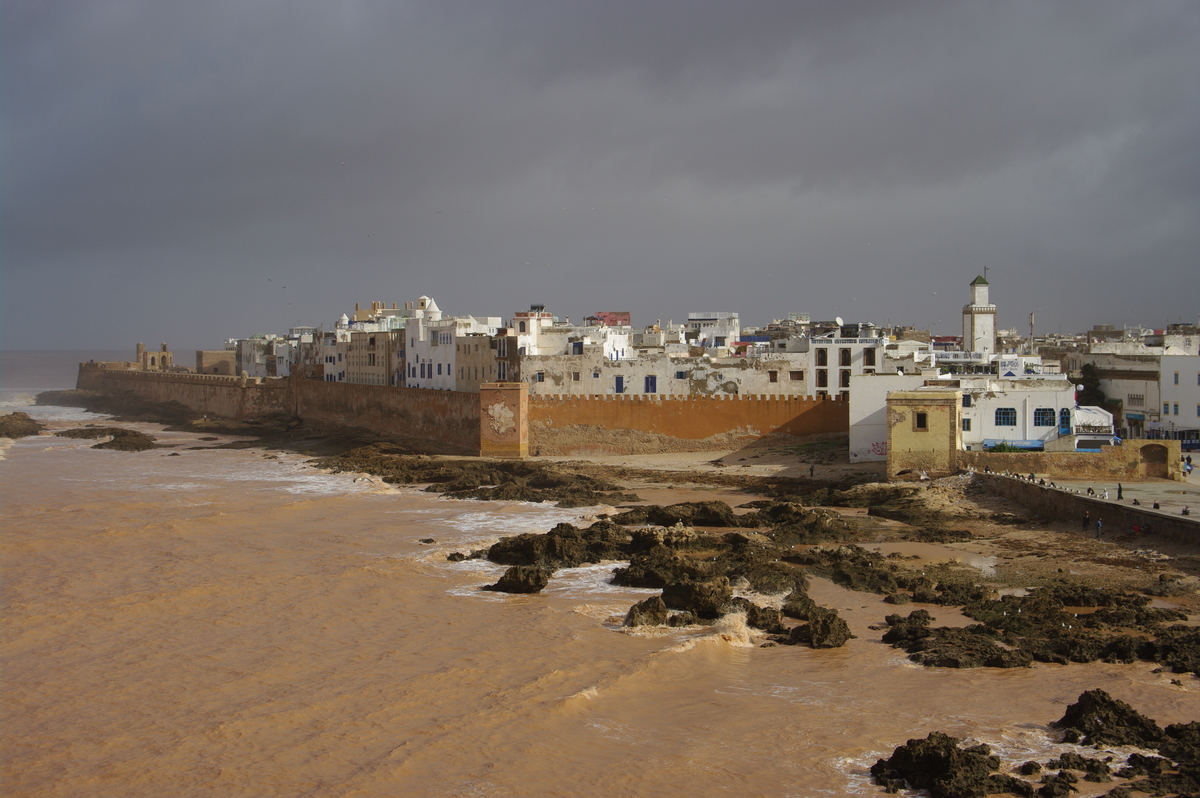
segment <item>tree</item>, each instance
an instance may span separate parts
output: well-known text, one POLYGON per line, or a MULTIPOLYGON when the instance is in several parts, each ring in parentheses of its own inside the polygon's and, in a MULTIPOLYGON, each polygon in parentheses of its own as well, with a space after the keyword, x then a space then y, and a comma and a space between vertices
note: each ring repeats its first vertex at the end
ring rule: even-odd
POLYGON ((1080 383, 1084 388, 1077 394, 1077 403, 1082 406, 1088 406, 1103 407, 1108 399, 1100 387, 1100 378, 1094 365, 1090 363, 1082 365, 1080 383))

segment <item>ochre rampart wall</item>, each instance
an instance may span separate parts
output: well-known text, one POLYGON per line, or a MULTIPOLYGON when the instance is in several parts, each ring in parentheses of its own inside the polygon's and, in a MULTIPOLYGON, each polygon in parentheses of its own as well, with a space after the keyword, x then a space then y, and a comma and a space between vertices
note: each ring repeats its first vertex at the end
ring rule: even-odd
POLYGON ((1099 452, 1038 452, 1004 453, 961 451, 957 453, 958 468, 964 469, 971 467, 981 472, 987 467, 994 472, 1008 471, 1023 475, 1034 473, 1038 476, 1056 480, 1134 480, 1152 478, 1182 479, 1180 441, 1128 439, 1120 446, 1105 447, 1099 452))
POLYGON ((1103 520, 1102 537, 1109 538, 1130 533, 1134 524, 1144 527, 1149 524, 1151 534, 1181 542, 1194 544, 1200 540, 1200 519, 1193 516, 1181 516, 1143 506, 1133 506, 1041 486, 1021 479, 993 474, 980 474, 992 492, 1009 499, 1045 517, 1063 520, 1063 529, 1082 533, 1082 519, 1085 511, 1090 514, 1089 536, 1095 533, 1094 521, 1103 520))
MULTIPOLYGON (((529 397, 527 422, 530 454, 624 454, 647 451, 682 451, 724 448, 776 432, 803 438, 845 435, 848 431, 848 402, 808 397, 759 396, 647 398, 642 396, 556 397, 529 397)), ((278 412, 321 421, 364 427, 379 433, 437 441, 465 452, 481 451, 481 394, 327 382, 308 379, 244 379, 229 376, 127 371, 81 363, 77 387, 111 393, 130 391, 153 401, 177 401, 200 412, 237 419, 278 412)))
POLYGON ((326 382, 317 380, 291 379, 295 415, 303 418, 364 427, 381 434, 398 435, 436 441, 469 453, 478 453, 480 445, 480 411, 478 394, 424 389, 326 382))
POLYGON ((730 396, 662 397, 638 395, 613 395, 605 396, 529 396, 529 447, 533 454, 581 455, 588 454, 621 454, 654 449, 656 441, 665 448, 677 451, 723 448, 774 433, 784 433, 799 437, 846 434, 849 426, 848 403, 842 400, 783 396, 730 396))
POLYGON ((157 402, 178 402, 196 411, 226 418, 239 419, 273 413, 291 413, 291 401, 286 380, 244 380, 230 376, 138 371, 108 368, 97 365, 81 364, 76 388, 108 393, 132 392, 145 399, 157 402))

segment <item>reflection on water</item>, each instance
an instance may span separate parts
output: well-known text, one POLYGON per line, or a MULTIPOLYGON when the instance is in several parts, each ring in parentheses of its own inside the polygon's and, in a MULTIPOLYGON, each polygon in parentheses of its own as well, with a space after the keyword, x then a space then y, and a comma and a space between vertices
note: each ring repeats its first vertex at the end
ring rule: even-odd
MULTIPOLYGON (((1142 664, 961 671, 919 668, 882 642, 875 626, 893 609, 876 597, 813 579, 813 598, 840 611, 857 637, 842 649, 762 648, 736 615, 716 627, 625 634, 618 623, 628 605, 654 592, 613 587, 605 581, 615 563, 561 571, 541 596, 511 596, 479 591, 504 570, 485 561, 446 562, 446 553, 480 548, 501 535, 544 530, 589 512, 534 505, 457 502, 415 490, 314 471, 297 455, 268 459, 255 450, 189 450, 201 441, 145 426, 177 449, 134 454, 91 450, 82 442, 42 436, 13 442, 1 463, 3 580, 0 733, 5 792, 21 796, 168 795, 590 795, 597 791, 626 795, 877 795, 866 769, 906 739, 937 730, 991 744, 1009 762, 1049 757, 1059 750, 1044 727, 1085 689, 1102 687, 1164 723, 1194 719, 1196 695, 1142 664)), ((927 543, 876 547, 974 564, 961 552, 927 543)), ((61 427, 78 421, 42 407, 35 413, 61 427)), ((938 623, 955 623, 956 611, 937 608, 938 623)))

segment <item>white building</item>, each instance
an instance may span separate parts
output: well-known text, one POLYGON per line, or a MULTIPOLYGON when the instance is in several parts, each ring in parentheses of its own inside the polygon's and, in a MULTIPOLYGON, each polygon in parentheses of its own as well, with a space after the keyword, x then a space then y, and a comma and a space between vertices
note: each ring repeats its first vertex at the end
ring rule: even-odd
POLYGON ((1157 433, 1178 439, 1200 439, 1200 356, 1171 355, 1162 357, 1160 370, 1161 418, 1157 426, 1157 433))
POLYGON ((965 351, 980 352, 985 363, 996 351, 996 306, 988 301, 989 284, 981 275, 971 282, 972 294, 972 301, 963 307, 963 335, 962 346, 965 351))

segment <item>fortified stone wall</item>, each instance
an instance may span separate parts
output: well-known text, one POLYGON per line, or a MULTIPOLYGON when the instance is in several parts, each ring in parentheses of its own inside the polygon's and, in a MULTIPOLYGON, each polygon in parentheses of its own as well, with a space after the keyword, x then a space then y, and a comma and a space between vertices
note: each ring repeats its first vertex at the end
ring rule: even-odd
MULTIPOLYGON (((848 430, 848 404, 844 400, 773 396, 686 397, 602 396, 594 397, 529 397, 525 431, 505 432, 519 441, 526 433, 530 454, 623 454, 658 451, 697 451, 733 446, 770 434, 785 434, 808 440, 844 436, 848 430)), ((154 401, 177 401, 200 412, 236 419, 279 412, 322 421, 364 427, 376 432, 433 440, 470 453, 481 451, 481 394, 327 382, 308 379, 245 379, 217 375, 141 372, 81 364, 78 382, 80 388, 116 393, 129 390, 154 401)), ((503 456, 522 456, 521 446, 503 456)))
POLYGON ((81 364, 77 381, 77 388, 107 393, 132 392, 145 399, 157 402, 178 402, 196 411, 226 418, 239 419, 273 413, 290 413, 291 403, 286 380, 268 380, 248 379, 244 381, 237 377, 181 373, 147 372, 108 367, 104 364, 86 364, 81 364))
POLYGON ((594 396, 530 396, 528 407, 529 449, 533 455, 580 455, 623 454, 652 451, 698 451, 726 447, 768 435, 783 433, 803 439, 844 436, 849 430, 848 402, 839 399, 775 396, 704 396, 682 397, 635 395, 602 395, 594 396))
POLYGON ((480 417, 479 394, 425 389, 327 382, 316 380, 290 379, 294 400, 293 413, 302 418, 363 427, 382 434, 405 436, 440 442, 467 453, 478 453, 480 445, 480 417))
POLYGON ((1160 441, 1126 440, 1123 445, 1107 447, 1096 453, 1078 452, 1026 452, 1022 453, 958 452, 958 465, 961 470, 970 467, 982 472, 986 466, 995 472, 1008 471, 1024 475, 1031 473, 1054 480, 1136 480, 1149 478, 1184 479, 1180 463, 1181 451, 1179 441, 1164 440, 1160 441))
POLYGON ((1064 528, 1080 532, 1084 511, 1090 513, 1091 524, 1088 534, 1094 534, 1094 523, 1098 518, 1103 521, 1102 534, 1105 538, 1129 533, 1135 523, 1143 527, 1149 524, 1151 534, 1180 542, 1193 543, 1200 539, 1200 520, 1192 516, 1173 515, 1144 506, 1134 506, 1049 488, 1011 477, 981 474, 990 490, 1046 517, 1064 520, 1064 528))

